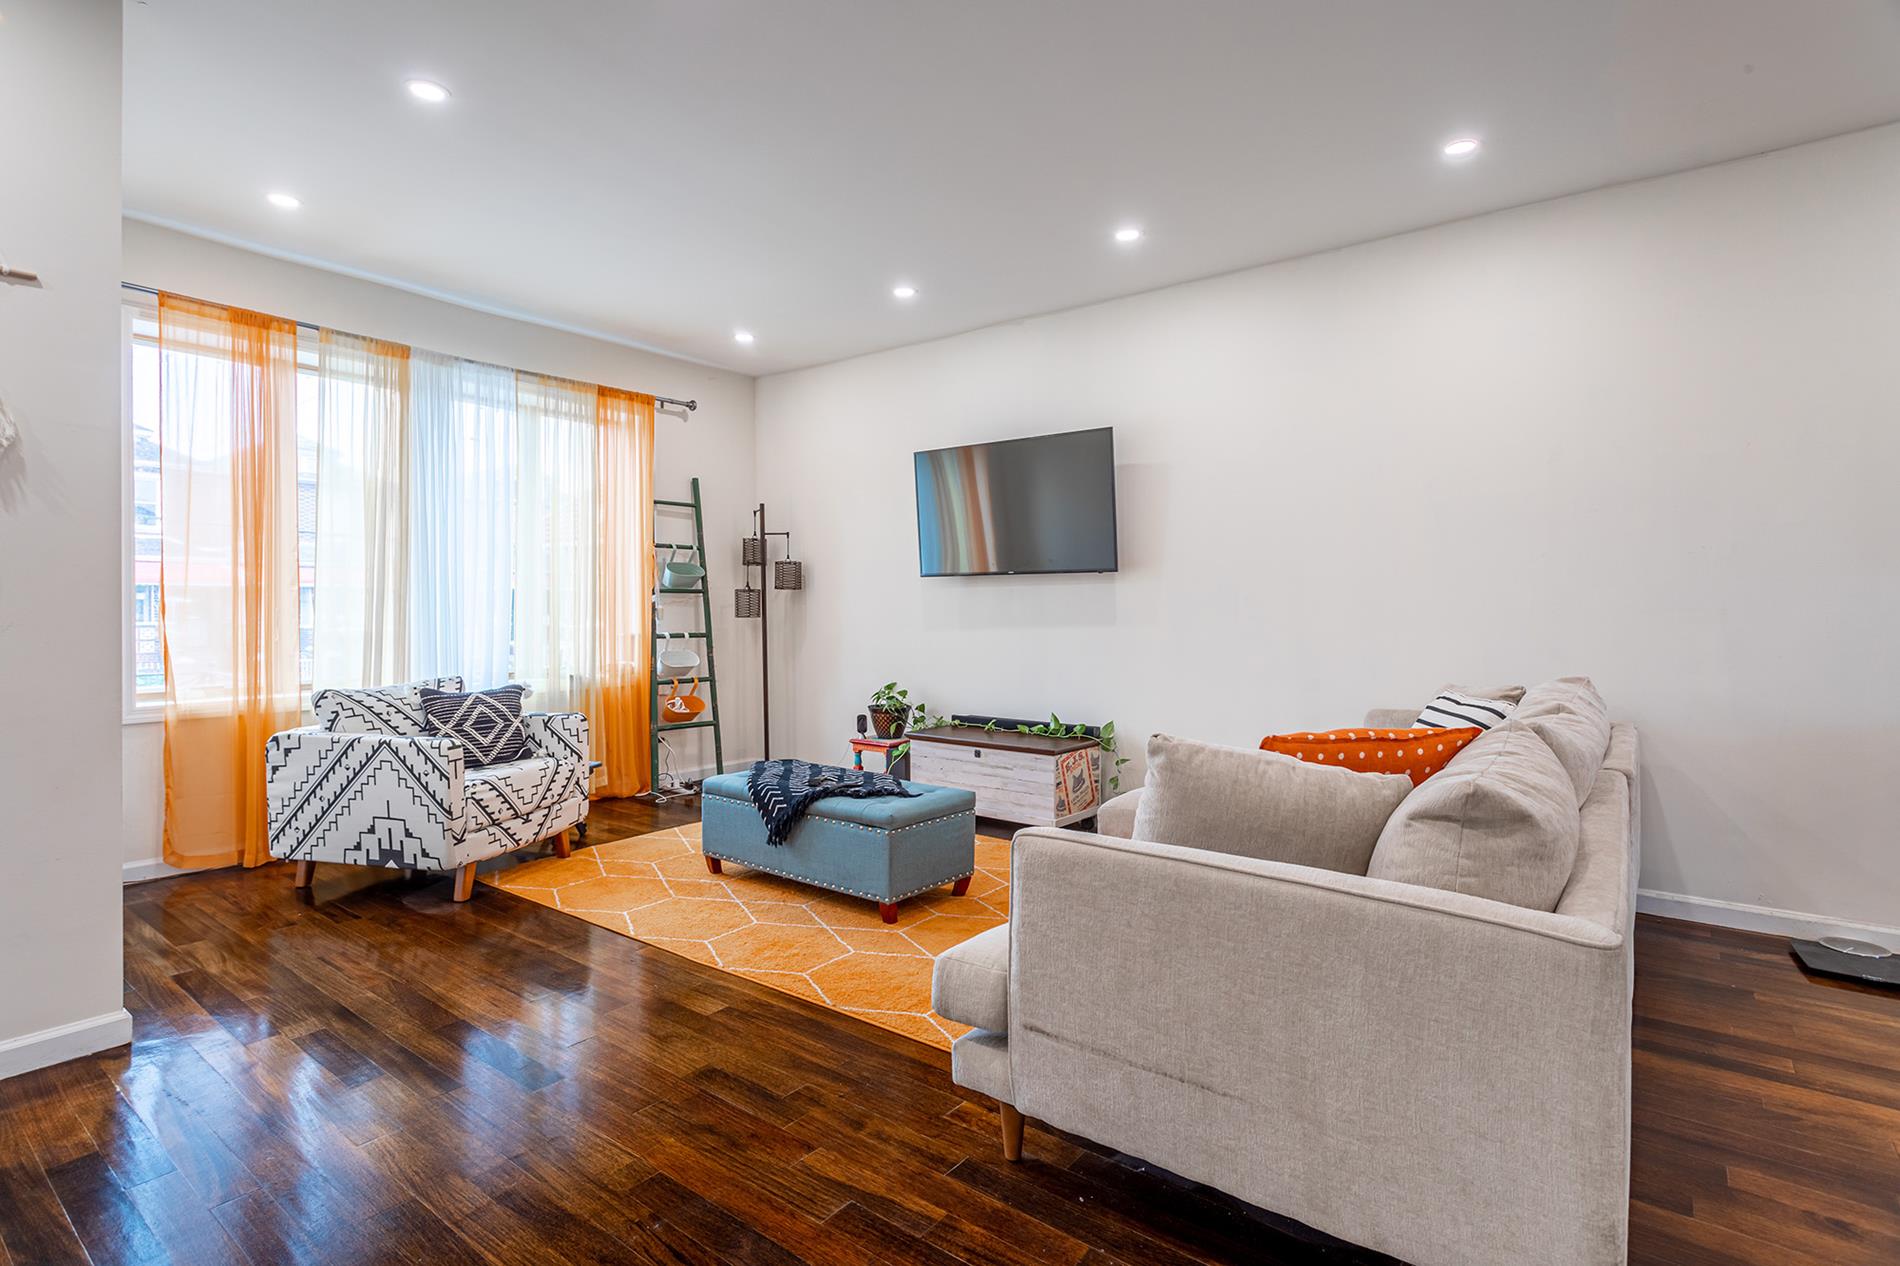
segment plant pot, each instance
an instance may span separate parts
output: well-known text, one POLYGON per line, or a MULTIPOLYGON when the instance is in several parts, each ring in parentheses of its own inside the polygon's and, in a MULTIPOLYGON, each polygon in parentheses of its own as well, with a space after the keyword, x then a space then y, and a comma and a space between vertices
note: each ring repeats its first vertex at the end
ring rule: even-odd
POLYGON ((907 718, 902 710, 868 709, 875 736, 881 739, 895 739, 903 735, 907 718))

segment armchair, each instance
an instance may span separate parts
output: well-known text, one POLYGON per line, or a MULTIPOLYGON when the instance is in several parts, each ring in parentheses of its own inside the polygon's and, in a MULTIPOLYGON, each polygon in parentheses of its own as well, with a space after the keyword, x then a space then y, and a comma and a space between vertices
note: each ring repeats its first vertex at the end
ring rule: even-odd
POLYGON ((472 896, 476 863, 552 837, 558 855, 568 856, 567 829, 585 824, 590 773, 587 719, 580 713, 529 713, 525 718, 534 752, 522 760, 467 769, 460 742, 424 733, 419 688, 461 689, 459 677, 360 691, 322 690, 312 701, 322 724, 276 733, 267 744, 266 783, 270 853, 296 863, 296 886, 308 888, 317 861, 456 873, 455 901, 472 896))

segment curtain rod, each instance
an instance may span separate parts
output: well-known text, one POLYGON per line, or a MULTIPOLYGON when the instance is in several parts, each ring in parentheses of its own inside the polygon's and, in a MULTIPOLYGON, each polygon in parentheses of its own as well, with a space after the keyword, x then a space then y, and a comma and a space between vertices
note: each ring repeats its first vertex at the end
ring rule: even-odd
MULTIPOLYGON (((690 412, 697 410, 697 401, 692 399, 679 399, 655 395, 655 404, 682 408, 690 412)), ((177 292, 162 292, 156 288, 130 282, 121 282, 122 289, 156 297, 163 293, 177 294, 177 292)), ((321 327, 309 322, 296 321, 297 328, 314 331, 320 331, 321 327)), ((216 306, 226 306, 192 296, 178 294, 178 297, 216 306)), ((497 366, 515 372, 515 367, 497 366)))

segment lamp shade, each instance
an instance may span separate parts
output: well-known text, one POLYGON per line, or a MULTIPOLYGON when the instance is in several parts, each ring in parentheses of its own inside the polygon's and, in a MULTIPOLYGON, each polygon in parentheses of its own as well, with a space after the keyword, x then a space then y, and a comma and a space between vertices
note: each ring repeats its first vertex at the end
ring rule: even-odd
POLYGON ((762 566, 765 558, 765 544, 762 538, 755 536, 749 536, 742 539, 742 566, 762 566))
POLYGON ((774 588, 781 590, 802 590, 802 562, 788 559, 779 561, 774 564, 774 588))
POLYGON ((735 590, 735 617, 742 619, 756 619, 761 617, 763 590, 746 587, 735 590))

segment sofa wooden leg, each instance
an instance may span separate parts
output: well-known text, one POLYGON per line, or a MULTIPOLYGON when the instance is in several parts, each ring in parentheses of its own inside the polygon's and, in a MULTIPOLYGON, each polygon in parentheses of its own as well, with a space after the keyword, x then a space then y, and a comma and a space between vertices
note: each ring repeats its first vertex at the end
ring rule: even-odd
POLYGON ((898 914, 898 907, 896 903, 879 903, 879 911, 882 921, 887 924, 893 924, 897 922, 898 914))
POLYGON ((953 888, 953 895, 959 897, 965 896, 969 889, 973 876, 967 875, 955 881, 953 888))
POLYGON ((312 886, 315 865, 314 861, 300 860, 295 863, 294 889, 308 889, 312 886))
POLYGON ((458 868, 456 874, 453 900, 458 903, 469 901, 473 894, 475 883, 476 863, 470 862, 458 868))
POLYGON ((555 854, 560 858, 569 858, 572 854, 572 847, 566 830, 562 830, 554 836, 552 841, 555 854))
POLYGON ((1005 1159, 1012 1162, 1020 1160, 1025 1120, 1021 1113, 1009 1103, 999 1103, 1003 1154, 1005 1159))
POLYGON ((722 859, 708 855, 704 855, 704 860, 710 873, 717 875, 722 874, 722 859))

